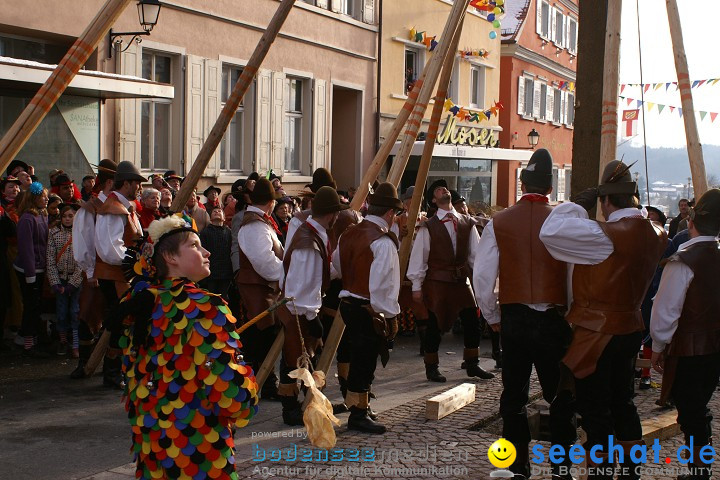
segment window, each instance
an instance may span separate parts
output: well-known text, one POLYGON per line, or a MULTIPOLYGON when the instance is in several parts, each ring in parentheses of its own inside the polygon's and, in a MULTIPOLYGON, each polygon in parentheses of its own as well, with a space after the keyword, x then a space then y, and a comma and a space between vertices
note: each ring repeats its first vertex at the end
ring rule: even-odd
POLYGON ((570 126, 574 126, 574 93, 567 93, 567 108, 566 125, 570 126))
POLYGON ((553 165, 552 170, 552 191, 549 196, 549 200, 552 202, 558 202, 558 187, 559 177, 558 170, 557 166, 553 165))
POLYGON ((540 104, 538 116, 538 120, 547 120, 546 116, 547 114, 547 84, 541 82, 540 87, 540 104))
POLYGON ((542 37, 546 38, 550 38, 550 25, 551 21, 550 16, 550 7, 548 3, 543 1, 538 3, 538 12, 537 19, 538 23, 537 27, 537 31, 542 37))
POLYGON ((422 68, 421 59, 422 61, 422 55, 419 49, 411 47, 405 47, 405 65, 404 88, 404 94, 408 94, 417 80, 422 68))
POLYGON ((304 147, 302 140, 303 138, 303 116, 304 112, 303 103, 303 79, 288 77, 285 82, 284 102, 285 108, 284 131, 285 155, 285 170, 290 173, 301 173, 301 153, 304 147))
POLYGON ((567 45, 568 50, 572 53, 577 53, 577 20, 571 17, 568 17, 567 22, 567 45))
POLYGON ((531 78, 524 78, 525 87, 524 90, 524 116, 532 117, 533 113, 534 89, 534 80, 531 78))
POLYGON ((572 170, 566 167, 565 172, 565 199, 569 200, 571 197, 571 190, 572 170))
POLYGON ((485 92, 485 68, 481 66, 477 66, 473 65, 471 68, 471 83, 470 104, 474 107, 484 109, 485 98, 484 100, 485 92))
MULTIPOLYGON (((254 132, 253 112, 254 98, 253 86, 251 86, 239 106, 220 144, 220 170, 239 172, 251 167, 254 132)), ((223 107, 242 72, 242 68, 229 65, 223 65, 222 72, 222 84, 221 101, 223 107)))
MULTIPOLYGON (((161 170, 170 168, 172 129, 172 119, 171 102, 166 100, 143 100, 141 106, 141 169, 161 170)), ((142 58, 142 77, 148 80, 170 84, 172 80, 171 70, 172 66, 172 60, 170 56, 143 50, 142 58)))
POLYGON ((553 40, 555 44, 560 46, 564 46, 564 35, 565 17, 561 10, 555 10, 554 29, 554 33, 555 37, 553 40))
POLYGON ((341 0, 341 8, 340 13, 350 16, 356 19, 360 19, 362 16, 362 10, 358 0, 341 0))
POLYGON ((561 119, 562 97, 562 91, 558 89, 554 89, 554 97, 553 112, 553 116, 552 121, 557 124, 561 123, 561 119))
POLYGON ((58 64, 67 52, 69 45, 67 46, 47 43, 45 40, 37 40, 22 38, 18 38, 3 34, 0 38, 0 56, 3 56, 49 64, 58 64))

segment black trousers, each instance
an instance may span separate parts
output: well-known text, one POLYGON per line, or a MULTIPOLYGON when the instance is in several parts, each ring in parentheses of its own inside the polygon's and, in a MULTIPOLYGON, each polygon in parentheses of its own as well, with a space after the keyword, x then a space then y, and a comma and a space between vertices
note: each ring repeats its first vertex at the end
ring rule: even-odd
POLYGON ((720 377, 720 353, 714 354, 679 358, 671 393, 678 411, 678 422, 688 444, 691 437, 695 446, 708 445, 712 433, 711 424, 713 417, 707 406, 718 384, 720 377))
MULTIPOLYGON (((478 348, 480 341, 481 334, 480 327, 480 320, 478 316, 476 308, 467 308, 460 311, 459 314, 463 328, 463 333, 464 347, 468 349, 478 348)), ((429 316, 425 336, 423 342, 423 348, 426 353, 437 353, 441 342, 442 333, 438 325, 438 321, 436 315, 432 312, 428 310, 429 316)))
POLYGON ((568 446, 575 442, 577 434, 574 422, 574 408, 571 392, 565 391, 558 395, 561 373, 560 362, 566 351, 572 336, 571 328, 562 315, 554 308, 543 312, 534 310, 524 304, 509 304, 501 306, 501 336, 503 344, 503 367, 502 372, 503 390, 500 401, 500 413, 503 419, 503 436, 515 445, 522 462, 517 462, 510 468, 513 472, 529 475, 529 465, 527 461, 527 449, 531 438, 527 415, 526 405, 528 401, 530 377, 534 366, 541 386, 544 399, 550 404, 550 427, 551 443, 568 446))
POLYGON ((379 338, 374 329, 371 315, 363 306, 370 302, 347 298, 340 302, 340 311, 346 327, 343 337, 348 337, 353 340, 346 346, 347 357, 350 364, 347 385, 348 391, 359 393, 369 392, 374 378, 379 352, 379 338))
POLYGON ((608 435, 615 435, 615 441, 625 441, 640 440, 642 436, 641 423, 633 401, 634 389, 634 364, 642 337, 641 331, 631 334, 613 336, 598 360, 596 371, 587 377, 575 380, 577 409, 582 417, 582 425, 587 434, 586 450, 595 445, 604 445, 607 453, 608 435))
POLYGON ((32 284, 26 283, 25 277, 24 273, 16 271, 16 273, 20 286, 23 303, 23 312, 20 332, 21 336, 28 337, 39 336, 37 335, 46 336, 45 332, 41 332, 41 314, 42 290, 44 282, 45 273, 36 273, 36 281, 32 284))

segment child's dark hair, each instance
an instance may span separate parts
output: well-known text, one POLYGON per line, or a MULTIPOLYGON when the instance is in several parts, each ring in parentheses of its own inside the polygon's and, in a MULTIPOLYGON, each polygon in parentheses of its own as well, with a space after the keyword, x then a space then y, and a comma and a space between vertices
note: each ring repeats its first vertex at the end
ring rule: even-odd
POLYGON ((157 278, 162 279, 167 278, 169 271, 164 255, 165 254, 173 255, 178 253, 181 245, 189 238, 193 231, 189 230, 184 230, 172 234, 161 240, 155 247, 153 255, 153 262, 156 269, 157 278))

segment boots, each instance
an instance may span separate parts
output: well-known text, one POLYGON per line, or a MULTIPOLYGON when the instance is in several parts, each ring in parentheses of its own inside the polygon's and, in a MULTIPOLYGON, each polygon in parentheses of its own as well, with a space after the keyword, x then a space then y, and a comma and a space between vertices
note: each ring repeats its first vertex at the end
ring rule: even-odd
POLYGON ((352 392, 348 391, 347 403, 349 404, 350 415, 348 421, 348 429, 375 434, 381 434, 386 432, 386 427, 372 419, 368 414, 369 406, 367 393, 352 392))
POLYGON ((121 371, 121 357, 110 358, 106 355, 103 362, 103 386, 118 390, 124 389, 125 385, 121 371))
POLYGON ((500 369, 502 368, 502 350, 500 340, 500 333, 492 330, 491 329, 490 333, 492 348, 492 359, 495 360, 495 368, 500 369))
MULTIPOLYGON (((712 474, 711 463, 707 464, 703 462, 700 456, 700 451, 707 445, 693 445, 693 461, 687 464, 687 467, 690 473, 678 475, 677 480, 710 480, 712 474)), ((712 445, 712 439, 708 444, 708 445, 712 445)))
POLYGON ((297 395, 293 396, 284 396, 280 395, 280 400, 282 404, 282 416, 284 424, 291 426, 304 426, 303 417, 303 413, 301 407, 301 405, 297 399, 297 395))
POLYGON ((426 334, 426 321, 422 321, 422 326, 420 322, 417 323, 417 329, 419 340, 419 352, 420 356, 425 356, 424 345, 426 334))
POLYGON ((348 412, 348 408, 344 400, 346 396, 347 392, 347 377, 349 373, 349 363, 345 362, 338 362, 337 366, 338 372, 338 380, 340 388, 341 393, 343 397, 343 402, 332 405, 333 409, 333 414, 340 414, 348 412))
POLYGON ((278 379, 275 373, 271 372, 262 386, 260 395, 261 399, 268 401, 277 401, 282 399, 278 394, 278 379))
POLYGON ((477 348, 470 349, 466 348, 464 351, 465 368, 469 377, 478 377, 482 379, 491 379, 495 377, 495 375, 482 369, 479 365, 478 352, 477 348))
POLYGON ((77 366, 70 375, 70 378, 75 379, 80 379, 85 378, 85 373, 84 369, 92 351, 93 346, 85 344, 80 344, 78 348, 78 364, 77 366))
POLYGON ((623 461, 620 465, 621 469, 617 480, 640 480, 639 468, 640 464, 633 462, 630 456, 630 452, 633 447, 637 445, 641 446, 645 445, 645 441, 641 439, 640 440, 622 441, 617 441, 617 443, 623 447, 623 461))
MULTIPOLYGON (((569 457, 570 456, 566 456, 562 463, 551 463, 551 469, 552 471, 551 480, 576 480, 571 474, 570 469, 574 467, 574 466, 569 457)), ((565 445, 565 452, 569 452, 569 450, 572 445, 565 445)))
POLYGON ((446 377, 442 375, 439 371, 439 359, 437 353, 426 353, 424 357, 425 366, 426 374, 426 378, 431 381, 436 382, 442 383, 446 382, 446 377))
POLYGON ((515 480, 524 480, 530 478, 531 472, 530 473, 529 454, 529 448, 528 444, 519 444, 516 448, 516 458, 509 468, 509 470, 515 474, 515 480))

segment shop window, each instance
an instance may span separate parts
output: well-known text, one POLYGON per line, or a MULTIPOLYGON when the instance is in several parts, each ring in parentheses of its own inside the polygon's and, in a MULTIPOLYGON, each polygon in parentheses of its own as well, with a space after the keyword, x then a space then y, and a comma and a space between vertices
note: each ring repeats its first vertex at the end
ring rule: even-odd
POLYGON ((471 88, 470 103, 472 107, 483 109, 485 108, 485 67, 473 65, 471 68, 471 88))
MULTIPOLYGON (((170 161, 172 154, 172 101, 155 99, 141 101, 141 144, 140 148, 141 162, 141 168, 152 170, 166 170, 170 168, 170 161)), ((172 84, 172 57, 148 51, 143 51, 142 58, 142 77, 150 81, 172 84)))
POLYGON ((404 94, 408 94, 417 80, 422 69, 422 54, 420 49, 406 46, 405 49, 405 64, 404 87, 404 94))
MULTIPOLYGON (((249 168, 252 157, 254 130, 254 124, 252 120, 254 116, 254 86, 251 86, 238 107, 220 145, 220 170, 231 172, 241 172, 249 168)), ((229 65, 223 65, 222 74, 221 108, 223 108, 231 92, 242 72, 242 68, 229 65)))

